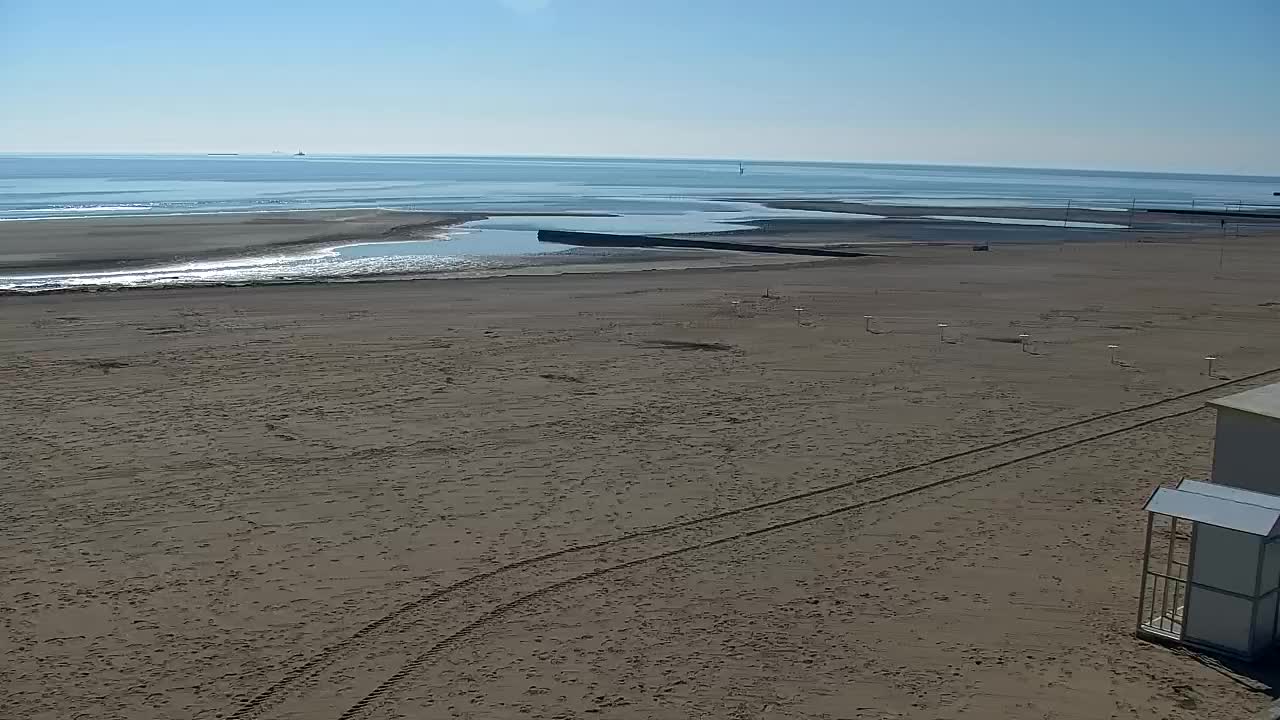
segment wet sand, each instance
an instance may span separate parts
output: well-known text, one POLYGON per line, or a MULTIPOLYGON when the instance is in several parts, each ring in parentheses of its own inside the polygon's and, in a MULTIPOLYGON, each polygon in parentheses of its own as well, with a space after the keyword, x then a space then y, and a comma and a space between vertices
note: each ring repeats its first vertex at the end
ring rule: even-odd
POLYGON ((1208 472, 1213 416, 1205 411, 1017 461, 1016 457, 1058 444, 1055 436, 890 476, 885 471, 1221 382, 1202 375, 1206 353, 1228 378, 1280 367, 1280 249, 1274 236, 1161 242, 904 249, 900 256, 753 268, 311 286, 217 288, 0 298, 0 376, 8 402, 1 406, 0 613, 0 717, 239 718, 806 718, 1251 718, 1267 699, 1195 661, 1133 638, 1144 501, 1153 486, 1208 472), (1120 365, 1109 364, 1106 344, 1120 344, 1120 365))
MULTIPOLYGON (((193 215, 77 218, 54 220, 0 222, 0 270, 72 270, 259 253, 274 249, 322 246, 356 242, 399 241, 440 237, 448 227, 477 219, 510 213, 430 213, 369 209, 263 213, 236 213, 193 215)), ((884 210, 898 213, 889 221, 848 220, 761 220, 760 229, 735 233, 693 234, 684 237, 723 235, 775 236, 781 233, 798 242, 816 242, 819 237, 813 230, 836 235, 845 242, 966 242, 979 235, 1023 241, 1058 240, 1063 233, 1057 228, 1011 227, 971 223, 918 221, 909 212, 925 212, 931 208, 902 209, 885 205, 884 210)), ((794 209, 848 210, 849 204, 834 203, 772 202, 768 204, 794 209)), ((1075 231, 1071 238, 1077 240, 1101 233, 1075 231)), ((874 212, 878 206, 857 206, 855 212, 874 212)), ((988 208, 978 210, 999 216, 1006 209, 988 208)))
POLYGON ((439 236, 445 227, 483 216, 459 214, 424 213, 378 210, 350 210, 276 213, 235 213, 175 216, 82 218, 58 220, 0 222, 0 269, 66 268, 71 269, 234 254, 269 248, 322 245, 358 241, 426 239, 439 236))
MULTIPOLYGON (((344 243, 417 240, 442 237, 450 226, 511 213, 429 213, 372 209, 289 212, 83 218, 0 222, 0 271, 65 271, 144 266, 167 262, 258 254, 289 248, 332 246, 344 243)), ((1184 241, 1226 232, 1225 223, 1245 228, 1247 234, 1280 229, 1280 219, 1181 215, 1138 211, 1133 214, 1076 208, 1069 213, 1070 222, 1101 223, 1118 227, 1106 228, 1056 226, 1067 217, 1060 208, 910 206, 829 201, 753 200, 778 209, 881 215, 884 219, 792 218, 753 221, 754 229, 714 233, 682 233, 669 237, 763 243, 777 241, 794 246, 810 245, 841 251, 924 245, 961 245, 1117 241, 1184 241), (968 221, 968 216, 1051 223, 1045 227, 968 221), (1118 229, 1132 223, 1133 229, 1118 229)), ((743 260, 721 253, 673 253, 648 256, 614 250, 525 258, 520 265, 644 264, 647 258, 655 258, 654 267, 663 267, 669 259, 697 259, 696 265, 713 264, 716 256, 733 266, 743 260)), ((572 215, 578 213, 524 213, 529 214, 572 215)))

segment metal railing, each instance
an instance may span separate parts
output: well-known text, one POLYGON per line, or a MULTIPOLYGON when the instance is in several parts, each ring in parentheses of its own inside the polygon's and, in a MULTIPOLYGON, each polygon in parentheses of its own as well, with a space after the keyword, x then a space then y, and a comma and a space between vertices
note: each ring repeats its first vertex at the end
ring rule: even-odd
POLYGON ((1155 631, 1176 638, 1181 638, 1184 619, 1184 611, 1187 593, 1186 564, 1175 563, 1175 570, 1180 575, 1171 575, 1151 570, 1147 571, 1146 586, 1150 592, 1143 599, 1144 611, 1141 623, 1145 629, 1155 631))
POLYGON ((1181 640, 1184 624, 1184 611, 1188 592, 1190 551, 1192 523, 1168 516, 1161 516, 1160 528, 1156 524, 1157 515, 1153 513, 1148 518, 1147 534, 1143 560, 1142 588, 1139 603, 1139 630, 1158 634, 1181 640), (1167 527, 1163 526, 1166 517, 1168 521, 1167 527))

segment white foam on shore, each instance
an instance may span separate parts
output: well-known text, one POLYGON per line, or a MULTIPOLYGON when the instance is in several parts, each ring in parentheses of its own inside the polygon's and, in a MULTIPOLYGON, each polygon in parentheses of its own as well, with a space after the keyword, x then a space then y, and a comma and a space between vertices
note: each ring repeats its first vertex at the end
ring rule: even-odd
POLYGON ((1128 225, 1077 221, 1062 221, 1042 219, 992 217, 980 216, 942 215, 926 215, 918 217, 931 220, 972 222, 1011 225, 1105 229, 1127 229, 1128 225))
POLYGON ((446 271, 480 270, 520 262, 499 260, 500 255, 531 255, 558 251, 564 246, 537 242, 536 233, 525 231, 475 230, 454 231, 442 238, 386 242, 354 242, 269 255, 249 255, 120 269, 91 271, 37 272, 0 276, 0 291, 35 292, 72 289, 149 288, 154 287, 375 279, 379 277, 434 274, 446 271))
POLYGON ((27 213, 54 213, 56 215, 31 217, 12 217, 0 218, 1 221, 36 219, 70 219, 77 217, 97 217, 97 214, 68 216, 64 213, 117 213, 128 212, 135 213, 155 207, 150 204, 125 204, 123 205, 80 205, 37 208, 16 211, 27 213))

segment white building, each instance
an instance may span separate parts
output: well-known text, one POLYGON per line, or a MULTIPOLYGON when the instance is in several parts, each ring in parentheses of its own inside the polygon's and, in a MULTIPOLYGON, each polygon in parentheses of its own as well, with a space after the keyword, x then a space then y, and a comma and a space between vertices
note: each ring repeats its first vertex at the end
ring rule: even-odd
POLYGON ((1280 383, 1247 391, 1209 402, 1218 412, 1212 475, 1212 482, 1273 495, 1280 495, 1280 383))
POLYGON ((1144 507, 1149 512, 1138 621, 1138 635, 1211 649, 1251 660, 1267 652, 1277 640, 1277 599, 1280 595, 1280 383, 1209 402, 1218 412, 1211 482, 1184 480, 1175 488, 1158 488, 1144 507))

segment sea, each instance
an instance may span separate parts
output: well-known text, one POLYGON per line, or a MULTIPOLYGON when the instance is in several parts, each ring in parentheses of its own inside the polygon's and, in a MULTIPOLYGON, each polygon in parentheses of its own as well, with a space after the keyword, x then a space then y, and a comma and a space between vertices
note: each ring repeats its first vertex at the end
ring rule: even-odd
MULTIPOLYGON (((0 290, 34 291, 56 289, 361 278, 447 271, 477 271, 520 264, 511 259, 567 250, 536 241, 537 229, 556 229, 649 234, 728 231, 751 227, 754 221, 782 218, 878 219, 877 214, 836 214, 768 208, 754 199, 811 199, 886 204, 955 207, 1071 207, 1120 211, 1136 206, 1238 209, 1275 206, 1280 177, 884 164, 659 159, 281 155, 0 155, 0 253, 5 221, 373 208, 425 211, 489 212, 505 214, 457 227, 439 243, 359 243, 292 254, 266 254, 60 273, 0 269, 0 290), (583 213, 591 216, 547 216, 539 213, 583 213)), ((948 219, 1000 223, 1000 218, 961 215, 948 219)))

